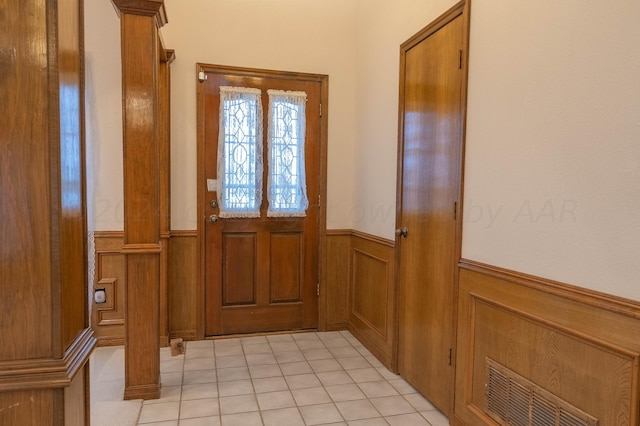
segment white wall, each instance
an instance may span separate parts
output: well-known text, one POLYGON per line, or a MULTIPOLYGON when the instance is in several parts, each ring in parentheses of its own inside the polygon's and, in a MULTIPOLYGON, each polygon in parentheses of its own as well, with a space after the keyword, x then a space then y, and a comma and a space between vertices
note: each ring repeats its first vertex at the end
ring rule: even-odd
POLYGON ((493 0, 474 2, 472 8, 463 248, 464 257, 605 292, 640 300, 640 24, 640 2, 633 0, 606 2, 599 0, 547 0, 533 1, 493 0))
MULTIPOLYGON (((640 3, 636 0, 546 0, 525 2, 509 0, 474 0, 472 8, 463 254, 464 257, 640 301, 640 48, 640 3)), ((162 29, 166 46, 176 50, 177 58, 172 67, 172 229, 196 229, 196 171, 195 62, 329 74, 329 114, 328 229, 351 228, 393 239, 395 207, 399 46, 456 1, 386 0, 188 0, 165 0, 170 23, 162 29)), ((109 1, 87 1, 86 39, 89 101, 87 115, 89 135, 94 144, 94 201, 96 230, 122 229, 122 171, 119 34, 117 18, 109 1)))
POLYGON ((288 0, 190 0, 186 8, 184 0, 165 0, 169 22, 162 31, 166 47, 176 49, 176 61, 171 65, 172 81, 172 229, 196 229, 196 168, 197 164, 196 141, 196 62, 322 74, 329 74, 328 210, 327 227, 332 228, 350 228, 348 213, 352 200, 353 184, 351 174, 353 163, 355 76, 355 0, 334 0, 312 1, 288 0))
POLYGON ((88 196, 88 221, 91 230, 123 230, 123 173, 121 55, 120 48, 120 22, 111 1, 85 1, 85 56, 86 106, 85 110, 87 154, 88 196))
POLYGON ((394 240, 397 170, 399 63, 400 45, 456 3, 452 0, 425 1, 421 0, 358 0, 358 18, 356 104, 356 138, 354 176, 354 197, 350 215, 352 228, 394 240))

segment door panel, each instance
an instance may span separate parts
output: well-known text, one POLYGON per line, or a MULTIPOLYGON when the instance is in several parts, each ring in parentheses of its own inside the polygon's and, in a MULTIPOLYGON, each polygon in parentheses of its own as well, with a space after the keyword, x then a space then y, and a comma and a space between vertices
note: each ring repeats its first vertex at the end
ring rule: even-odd
POLYGON ((459 16, 441 28, 419 40, 405 50, 401 78, 402 154, 399 167, 400 197, 399 229, 407 228, 406 235, 398 237, 399 256, 398 265, 398 368, 400 373, 429 400, 447 415, 451 411, 453 392, 453 368, 450 362, 450 352, 453 345, 454 282, 456 262, 456 206, 460 192, 460 167, 463 111, 461 100, 463 73, 459 63, 463 40, 463 19, 459 16))
POLYGON ((206 69, 206 79, 199 90, 204 111, 200 112, 204 131, 203 155, 204 175, 200 185, 203 200, 204 238, 205 336, 235 333, 247 333, 312 328, 317 328, 318 312, 316 289, 319 277, 320 176, 321 164, 320 134, 321 130, 320 107, 322 84, 317 78, 306 79, 304 74, 296 74, 223 67, 206 69), (262 157, 264 162, 263 195, 259 218, 219 218, 210 222, 208 217, 220 214, 216 204, 217 194, 207 187, 207 179, 221 179, 217 174, 218 137, 220 122, 220 86, 260 89, 263 114, 263 138, 268 135, 268 90, 301 91, 307 93, 305 149, 306 187, 309 206, 304 217, 267 217, 267 175, 269 168, 267 150, 269 145, 264 138, 262 157))

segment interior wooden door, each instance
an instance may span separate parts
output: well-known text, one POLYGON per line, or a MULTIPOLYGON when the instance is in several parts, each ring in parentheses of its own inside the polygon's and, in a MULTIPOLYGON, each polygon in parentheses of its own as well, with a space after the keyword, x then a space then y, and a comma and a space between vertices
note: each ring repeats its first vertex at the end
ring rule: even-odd
MULTIPOLYGON (((200 183, 204 204, 203 209, 205 249, 205 336, 316 328, 318 321, 317 289, 318 281, 321 155, 320 140, 320 104, 322 84, 318 76, 229 68, 205 67, 206 80, 202 82, 204 141, 204 181, 200 183), (219 218, 218 192, 209 185, 220 178, 217 168, 221 102, 220 87, 250 88, 260 90, 263 114, 263 138, 268 136, 268 101, 267 90, 306 92, 307 99, 305 111, 306 123, 304 155, 308 204, 304 217, 267 217, 267 197, 263 196, 258 218, 219 218)), ((268 160, 268 142, 263 140, 263 177, 262 193, 267 194, 267 175, 272 165, 268 160)))
POLYGON ((451 353, 453 346, 453 326, 455 275, 457 260, 457 212, 460 194, 463 117, 462 90, 464 75, 461 63, 464 31, 463 18, 453 16, 448 23, 440 21, 417 35, 402 46, 401 65, 401 101, 400 106, 401 128, 398 183, 399 209, 397 218, 398 276, 398 370, 408 381, 445 414, 450 413, 453 395, 453 368, 451 364, 451 353))

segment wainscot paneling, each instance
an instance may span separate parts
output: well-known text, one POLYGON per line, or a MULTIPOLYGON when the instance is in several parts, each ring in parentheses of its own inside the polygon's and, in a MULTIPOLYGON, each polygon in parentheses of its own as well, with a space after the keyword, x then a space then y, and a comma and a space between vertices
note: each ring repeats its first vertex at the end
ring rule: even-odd
POLYGON ((640 303, 469 261, 460 262, 455 407, 452 423, 469 425, 496 424, 486 413, 487 360, 491 360, 524 378, 560 399, 598 419, 600 426, 638 425, 640 406, 640 303))
POLYGON ((124 345, 125 298, 126 288, 125 255, 121 253, 123 242, 123 231, 95 231, 94 235, 95 247, 95 274, 93 286, 93 293, 103 288, 106 294, 106 303, 95 303, 95 297, 92 301, 92 324, 99 346, 124 345))
POLYGON ((350 302, 349 329, 386 367, 391 368, 394 360, 395 328, 395 252, 394 243, 388 240, 358 232, 353 230, 350 247, 350 302))
POLYGON ((186 340, 195 340, 201 338, 198 334, 198 306, 202 306, 198 302, 199 297, 198 272, 198 250, 197 231, 172 231, 169 253, 169 281, 168 298, 169 330, 170 338, 182 338, 186 340))
POLYGON ((349 258, 351 243, 351 230, 328 230, 326 240, 326 279, 320 292, 319 321, 321 330, 346 330, 348 326, 350 307, 349 283, 350 279, 349 270, 350 263, 349 258))

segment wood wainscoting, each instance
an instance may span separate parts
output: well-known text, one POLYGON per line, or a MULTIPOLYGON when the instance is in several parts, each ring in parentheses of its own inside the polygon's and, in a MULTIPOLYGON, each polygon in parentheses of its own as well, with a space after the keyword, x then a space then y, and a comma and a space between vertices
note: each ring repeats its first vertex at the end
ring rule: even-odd
POLYGON ((199 259, 198 250, 197 231, 171 231, 169 254, 168 312, 169 316, 169 332, 170 338, 182 338, 186 340, 196 340, 202 338, 199 332, 199 326, 203 320, 203 314, 199 310, 200 305, 201 286, 198 282, 198 265, 199 259))
POLYGON ((325 315, 324 328, 328 330, 348 329, 386 366, 391 368, 394 361, 395 326, 395 249, 393 241, 351 230, 332 230, 327 232, 327 270, 323 304, 325 315))
POLYGON ((640 303, 595 292, 470 261, 463 260, 460 264, 455 406, 452 424, 476 425, 497 423, 486 414, 487 398, 484 387, 487 382, 487 360, 497 363, 599 420, 599 426, 640 425, 640 303))

